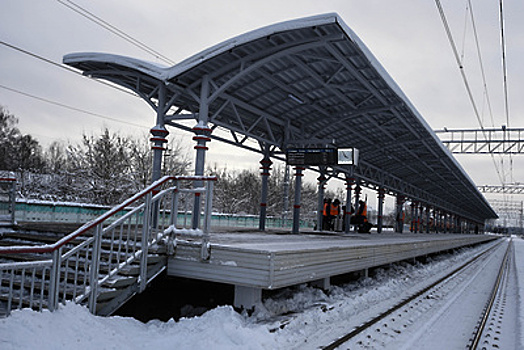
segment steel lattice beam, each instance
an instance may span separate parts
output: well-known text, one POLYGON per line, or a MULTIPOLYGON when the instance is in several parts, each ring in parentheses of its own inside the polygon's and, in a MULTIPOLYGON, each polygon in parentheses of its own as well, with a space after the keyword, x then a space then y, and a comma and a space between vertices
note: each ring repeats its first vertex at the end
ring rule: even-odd
POLYGON ((524 194, 524 185, 485 185, 483 186, 479 186, 478 188, 480 192, 485 193, 494 193, 515 194, 524 194))
POLYGON ((442 142, 452 153, 459 154, 524 154, 524 128, 507 128, 503 127, 495 129, 452 129, 436 130, 435 132, 440 138, 442 142))

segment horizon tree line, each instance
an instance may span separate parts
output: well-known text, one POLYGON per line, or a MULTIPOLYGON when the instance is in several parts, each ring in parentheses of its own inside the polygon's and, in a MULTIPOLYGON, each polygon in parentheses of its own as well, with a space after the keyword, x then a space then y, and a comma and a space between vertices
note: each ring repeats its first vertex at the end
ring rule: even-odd
MULTIPOLYGON (((97 135, 83 134, 80 143, 66 143, 62 141, 55 141, 45 148, 31 135, 21 133, 17 126, 19 120, 4 107, 0 105, 0 130, 4 136, 0 141, 0 170, 16 172, 18 184, 18 193, 21 197, 33 199, 115 205, 130 197, 148 185, 151 179, 152 163, 152 155, 148 134, 127 136, 105 128, 97 135)), ((216 163, 206 169, 206 174, 219 177, 215 189, 213 206, 215 211, 225 213, 258 215, 260 207, 260 197, 261 177, 258 171, 253 169, 231 170, 216 163)), ((192 152, 177 139, 170 139, 164 156, 162 174, 188 175, 192 169, 192 152)), ((290 181, 289 186, 285 186, 285 166, 277 166, 270 172, 269 185, 267 215, 282 215, 284 192, 288 188, 290 199, 294 184, 290 181)), ((303 182, 302 195, 302 207, 305 213, 316 211, 317 199, 317 190, 315 185, 303 182)))

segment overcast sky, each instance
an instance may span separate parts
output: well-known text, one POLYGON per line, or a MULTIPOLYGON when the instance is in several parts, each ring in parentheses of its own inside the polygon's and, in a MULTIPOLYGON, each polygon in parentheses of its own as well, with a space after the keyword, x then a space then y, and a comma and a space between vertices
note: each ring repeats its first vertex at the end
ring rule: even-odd
MULTIPOLYGON (((290 0, 238 1, 202 0, 181 1, 173 0, 89 0, 73 0, 79 5, 136 39, 177 62, 222 41, 260 27, 287 20, 336 11, 349 27, 353 29, 403 90, 432 128, 480 128, 465 88, 436 5, 434 1, 408 0, 387 1, 361 0, 290 0)), ((20 131, 33 135, 45 146, 55 140, 77 142, 83 133, 96 134, 106 127, 124 134, 145 134, 154 123, 155 113, 144 101, 19 52, 0 44, 0 103, 19 119, 20 131), (93 113, 99 117, 62 107, 24 95, 19 92, 93 113)), ((154 57, 80 15, 56 0, 0 0, 0 40, 60 64, 64 55, 73 52, 105 52, 134 57, 162 63, 154 57)), ((505 123, 498 1, 472 1, 475 24, 478 32, 495 128, 505 123)), ((510 127, 522 127, 524 70, 522 64, 524 53, 524 2, 515 0, 505 0, 505 8, 510 127)), ((463 64, 485 127, 493 127, 486 103, 471 22, 466 7, 468 0, 441 0, 454 40, 464 60, 463 64)), ((455 156, 477 185, 501 184, 490 156, 455 156)), ((243 154, 225 159, 230 149, 215 142, 211 142, 208 162, 227 164, 229 168, 242 167, 258 168, 259 155, 243 154)), ((506 181, 524 182, 524 155, 513 156, 513 177, 509 172, 510 158, 504 158, 506 181)), ((182 138, 192 146, 191 135, 183 134, 182 138)), ((179 131, 170 128, 171 134, 182 135, 179 131)))

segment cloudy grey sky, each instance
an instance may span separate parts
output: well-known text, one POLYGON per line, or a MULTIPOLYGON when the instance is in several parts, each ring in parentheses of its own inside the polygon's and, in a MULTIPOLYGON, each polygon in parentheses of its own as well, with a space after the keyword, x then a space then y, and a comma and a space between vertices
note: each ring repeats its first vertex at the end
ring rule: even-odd
MULTIPOLYGON (((479 128, 436 6, 435 1, 405 0, 390 1, 384 0, 275 0, 253 1, 192 0, 188 1, 166 0, 90 0, 73 0, 79 5, 131 36, 173 60, 178 62, 208 47, 245 32, 278 22, 322 13, 337 12, 362 40, 403 90, 432 128, 479 128)), ((141 100, 0 44, 0 103, 19 118, 21 131, 35 136, 44 146, 55 140, 77 142, 83 133, 97 133, 105 127, 127 134, 146 133, 154 123, 154 112, 141 100), (39 100, 35 97, 74 107, 97 115, 86 114, 39 100)), ((163 63, 154 57, 76 13, 56 0, 0 0, 0 40, 60 64, 64 55, 73 52, 107 52, 163 63)), ((472 1, 475 24, 478 32, 495 127, 505 124, 498 1, 472 1)), ((505 0, 505 9, 510 119, 510 127, 524 127, 523 118, 524 101, 521 97, 524 81, 522 58, 524 54, 524 3, 516 0, 505 0)), ((463 58, 463 64, 485 127, 493 127, 486 103, 471 22, 466 8, 468 0, 441 0, 456 44, 463 58)), ((491 157, 456 155, 457 159, 477 184, 501 184, 491 157)), ((509 173, 510 158, 504 158, 506 181, 524 182, 524 156, 513 156, 513 176, 509 173)), ((228 156, 228 167, 258 167, 259 156, 237 152, 238 157, 233 160, 228 156)), ((213 142, 207 162, 227 163, 223 160, 230 149, 213 142)), ((169 130, 191 143, 190 136, 175 130, 169 130)))

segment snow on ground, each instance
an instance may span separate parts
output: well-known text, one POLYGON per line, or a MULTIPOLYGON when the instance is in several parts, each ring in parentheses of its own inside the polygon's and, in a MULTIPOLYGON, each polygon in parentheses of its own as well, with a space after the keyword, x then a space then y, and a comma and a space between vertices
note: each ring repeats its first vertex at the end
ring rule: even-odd
MULTIPOLYGON (((429 264, 400 264, 388 269, 379 269, 372 278, 363 278, 343 285, 333 286, 328 294, 316 289, 302 285, 291 290, 284 290, 267 299, 255 314, 251 316, 238 314, 229 306, 218 307, 198 317, 166 322, 152 321, 145 324, 131 318, 119 317, 99 317, 91 315, 84 307, 69 303, 55 312, 35 312, 27 309, 13 312, 11 316, 0 320, 0 349, 136 349, 151 348, 160 350, 167 349, 313 349, 334 339, 331 331, 342 333, 347 330, 349 320, 356 324, 373 316, 375 307, 396 303, 408 292, 419 289, 422 284, 438 278, 453 266, 462 262, 480 248, 472 248, 451 256, 434 258, 429 264), (285 312, 289 314, 288 324, 282 329, 278 327, 283 318, 276 316, 285 312)), ((524 287, 524 240, 515 238, 516 263, 520 290, 524 287)), ((520 301, 519 330, 524 324, 524 306, 520 301)))

